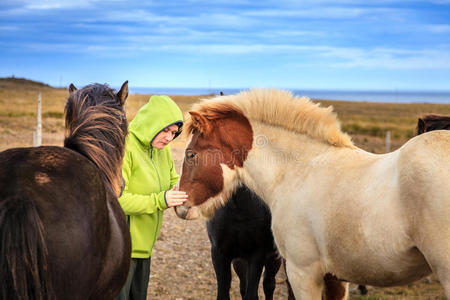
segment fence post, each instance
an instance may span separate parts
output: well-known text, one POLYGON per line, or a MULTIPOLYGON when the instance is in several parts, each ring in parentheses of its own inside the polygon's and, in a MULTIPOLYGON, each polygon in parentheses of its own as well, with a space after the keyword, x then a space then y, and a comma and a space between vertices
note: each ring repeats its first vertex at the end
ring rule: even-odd
POLYGON ((390 152, 391 144, 391 137, 390 139, 391 134, 390 131, 387 131, 386 134, 385 147, 385 151, 386 153, 390 152))
POLYGON ((42 103, 41 92, 39 92, 38 95, 37 111, 36 116, 36 129, 33 136, 33 146, 36 147, 41 146, 42 142, 42 103))

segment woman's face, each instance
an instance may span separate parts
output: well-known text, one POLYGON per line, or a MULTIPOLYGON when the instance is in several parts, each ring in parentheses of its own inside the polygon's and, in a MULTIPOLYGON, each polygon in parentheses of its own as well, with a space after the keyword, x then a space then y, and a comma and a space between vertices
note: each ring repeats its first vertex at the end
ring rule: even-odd
POLYGON ((179 129, 177 125, 174 124, 166 128, 157 135, 152 142, 153 147, 158 149, 162 149, 172 141, 179 129))

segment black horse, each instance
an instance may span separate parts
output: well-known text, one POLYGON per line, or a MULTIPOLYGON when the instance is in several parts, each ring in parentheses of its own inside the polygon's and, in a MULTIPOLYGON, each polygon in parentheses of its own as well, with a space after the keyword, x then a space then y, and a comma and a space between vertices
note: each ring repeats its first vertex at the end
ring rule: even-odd
POLYGON ((224 207, 217 210, 213 218, 206 222, 208 234, 211 244, 211 256, 216 274, 218 287, 217 292, 217 300, 230 299, 229 294, 231 282, 231 262, 240 280, 240 292, 243 299, 248 300, 258 299, 258 287, 263 267, 264 271, 263 287, 266 299, 272 299, 276 283, 274 278, 280 267, 282 260, 275 244, 271 229, 271 216, 269 208, 258 196, 246 187, 242 186, 238 188, 234 195, 229 199, 224 207))
POLYGON ((121 168, 127 125, 124 109, 124 104, 128 94, 128 83, 124 82, 118 94, 105 85, 96 84, 77 90, 72 84, 66 106, 66 136, 63 147, 50 146, 10 149, 0 153, 0 279, 1 285, 0 300, 23 299, 111 299, 119 292, 127 277, 130 259, 130 235, 124 214, 117 200, 122 186, 121 168))

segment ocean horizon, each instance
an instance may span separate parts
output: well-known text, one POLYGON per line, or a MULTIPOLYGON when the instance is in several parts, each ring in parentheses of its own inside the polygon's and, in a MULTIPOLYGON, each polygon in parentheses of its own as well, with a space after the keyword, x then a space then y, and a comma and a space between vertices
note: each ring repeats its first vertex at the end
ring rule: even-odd
MULTIPOLYGON (((351 90, 319 90, 297 89, 285 89, 290 91, 297 96, 305 96, 312 99, 331 100, 366 102, 395 103, 423 103, 446 104, 450 104, 450 91, 409 91, 405 90, 383 91, 375 91, 363 90, 359 91, 351 90)), ((129 87, 130 94, 156 94, 179 95, 205 95, 218 94, 222 91, 225 95, 230 94, 235 94, 248 89, 228 88, 169 88, 135 87, 129 87)))

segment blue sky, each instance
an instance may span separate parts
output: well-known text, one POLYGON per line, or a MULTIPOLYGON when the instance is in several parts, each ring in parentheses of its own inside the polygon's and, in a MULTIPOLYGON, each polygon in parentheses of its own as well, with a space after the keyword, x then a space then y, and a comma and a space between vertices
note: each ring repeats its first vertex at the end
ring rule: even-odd
POLYGON ((73 0, 68 1, 40 0, 0 0, 0 77, 12 76, 23 77, 45 82, 55 86, 66 86, 71 82, 80 85, 97 82, 118 86, 127 79, 133 87, 170 87, 227 88, 273 87, 295 89, 409 90, 450 90, 450 0, 418 1, 394 0, 292 0, 260 1, 246 0, 125 1, 73 0))

